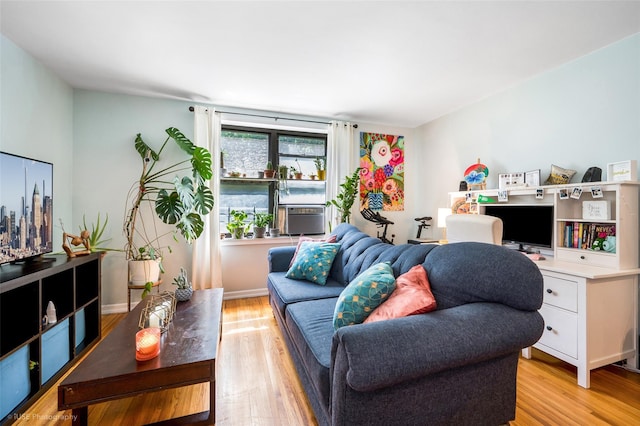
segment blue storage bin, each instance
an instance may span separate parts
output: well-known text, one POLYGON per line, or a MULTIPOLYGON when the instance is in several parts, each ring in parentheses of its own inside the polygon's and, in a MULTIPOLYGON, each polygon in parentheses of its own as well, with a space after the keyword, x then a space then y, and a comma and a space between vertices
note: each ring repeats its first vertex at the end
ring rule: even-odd
POLYGON ((83 307, 82 309, 76 312, 75 317, 75 346, 78 347, 84 340, 86 336, 86 326, 85 311, 83 307))
POLYGON ((62 368, 70 359, 70 344, 69 319, 67 318, 43 334, 42 333, 41 376, 42 385, 46 382, 62 368))
POLYGON ((5 420, 8 415, 29 395, 31 388, 30 380, 29 361, 30 352, 27 344, 0 362, 0 421, 5 420))

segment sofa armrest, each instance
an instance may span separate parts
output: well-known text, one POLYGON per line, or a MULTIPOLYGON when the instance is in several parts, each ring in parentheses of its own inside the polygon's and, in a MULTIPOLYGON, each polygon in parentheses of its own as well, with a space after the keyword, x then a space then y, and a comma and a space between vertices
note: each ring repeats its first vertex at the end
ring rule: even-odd
POLYGON ((289 266, 290 264, 296 249, 296 246, 284 246, 280 247, 274 247, 269 249, 268 256, 268 267, 269 272, 285 272, 289 270, 289 266))
POLYGON ((372 391, 454 368, 474 364, 516 352, 535 343, 543 332, 543 319, 537 311, 520 311, 501 304, 489 303, 473 303, 425 314, 340 328, 334 335, 332 345, 332 376, 334 384, 347 385, 358 392, 372 391))

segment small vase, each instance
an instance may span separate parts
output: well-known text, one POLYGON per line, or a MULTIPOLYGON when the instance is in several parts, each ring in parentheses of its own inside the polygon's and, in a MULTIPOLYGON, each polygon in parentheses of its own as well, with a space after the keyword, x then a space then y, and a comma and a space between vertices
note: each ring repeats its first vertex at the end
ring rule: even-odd
POLYGON ((326 174, 326 170, 317 170, 317 175, 319 180, 325 180, 326 174))
POLYGON ((191 297, 193 293, 193 290, 190 286, 189 288, 177 289, 175 291, 176 300, 179 301, 188 301, 191 297))

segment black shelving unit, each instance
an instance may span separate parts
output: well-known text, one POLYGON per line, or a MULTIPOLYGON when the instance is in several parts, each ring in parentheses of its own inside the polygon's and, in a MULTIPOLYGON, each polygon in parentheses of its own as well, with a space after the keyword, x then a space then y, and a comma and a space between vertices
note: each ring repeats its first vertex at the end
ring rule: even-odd
POLYGON ((9 424, 19 418, 21 414, 60 378, 85 352, 101 339, 101 259, 104 253, 94 253, 89 255, 70 259, 65 255, 46 256, 31 263, 2 265, 0 271, 0 369, 2 377, 0 393, 0 424, 9 424), (47 323, 44 319, 49 301, 55 304, 57 323, 47 323))

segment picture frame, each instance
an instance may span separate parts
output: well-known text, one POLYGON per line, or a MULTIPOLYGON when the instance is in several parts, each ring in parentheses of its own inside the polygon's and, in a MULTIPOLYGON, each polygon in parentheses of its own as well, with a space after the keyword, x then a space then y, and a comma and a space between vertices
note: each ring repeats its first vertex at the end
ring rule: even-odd
POLYGON ((626 160, 607 164, 607 180, 616 182, 625 181, 637 181, 637 160, 626 160))
POLYGON ((524 175, 524 180, 528 187, 529 186, 540 186, 540 169, 536 169, 538 170, 533 170, 525 172, 524 175))
POLYGON ((542 188, 538 188, 537 190, 536 188, 536 193, 535 198, 538 199, 543 199, 544 197, 544 190, 542 188))
POLYGON ((583 191, 582 188, 578 187, 574 187, 571 192, 570 198, 575 199, 580 199, 581 196, 583 191))
POLYGON ((569 199, 569 194, 568 190, 563 188, 564 189, 560 189, 558 195, 559 193, 559 197, 561 200, 565 200, 569 199))
POLYGON ((603 198, 603 192, 600 186, 593 186, 595 187, 591 187, 590 193, 591 191, 592 198, 603 198))

